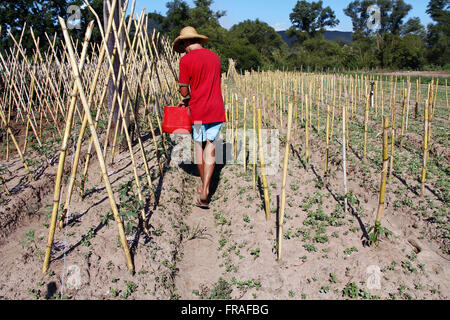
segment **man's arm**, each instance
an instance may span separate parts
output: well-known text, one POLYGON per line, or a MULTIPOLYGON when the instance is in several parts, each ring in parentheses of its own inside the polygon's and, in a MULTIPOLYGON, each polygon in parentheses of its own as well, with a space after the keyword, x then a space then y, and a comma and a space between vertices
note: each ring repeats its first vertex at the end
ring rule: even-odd
POLYGON ((178 106, 182 106, 187 107, 190 99, 189 88, 187 85, 180 84, 179 92, 182 96, 183 97, 182 101, 179 102, 178 106))

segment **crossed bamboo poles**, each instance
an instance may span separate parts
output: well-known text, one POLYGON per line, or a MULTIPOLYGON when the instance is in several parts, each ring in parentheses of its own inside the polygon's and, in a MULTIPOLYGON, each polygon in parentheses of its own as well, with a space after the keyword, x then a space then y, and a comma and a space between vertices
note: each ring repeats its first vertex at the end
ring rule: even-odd
MULTIPOLYGON (((6 155, 9 159, 9 141, 12 141, 32 182, 34 180, 33 173, 28 166, 25 156, 27 137, 22 149, 11 129, 12 114, 26 122, 26 138, 31 132, 41 146, 40 138, 42 137, 44 121, 54 126, 58 135, 62 136, 59 126, 62 120, 66 123, 66 129, 72 126, 75 112, 81 120, 81 112, 76 102, 76 89, 79 85, 74 86, 71 92, 67 89, 71 80, 63 75, 66 70, 64 61, 80 60, 80 69, 82 69, 88 44, 87 38, 83 47, 82 60, 75 52, 69 58, 69 47, 79 45, 70 39, 61 44, 63 49, 61 59, 57 58, 56 38, 50 43, 50 47, 44 59, 39 51, 39 39, 35 38, 31 28, 36 50, 33 55, 33 64, 27 63, 25 51, 21 46, 22 38, 25 31, 25 25, 18 41, 10 34, 15 44, 10 55, 5 58, 0 54, 1 68, 6 71, 1 75, 7 86, 0 98, 0 125, 6 129, 7 139, 6 155), (62 93, 61 97, 57 97, 57 107, 53 111, 50 106, 53 95, 62 93), (30 85, 25 85, 24 71, 29 73, 31 80, 30 85), (69 108, 65 110, 63 101, 66 97, 70 98, 69 108), (61 72, 54 73, 53 60, 61 72), (36 71, 36 66, 44 71, 42 76, 36 71), (22 81, 14 81, 14 77, 18 78, 22 81), (47 66, 42 67, 45 62, 47 66)), ((125 32, 127 36, 133 22, 137 31, 134 35, 132 49, 137 44, 141 57, 145 57, 145 63, 139 70, 134 65, 124 61, 126 47, 118 55, 108 56, 109 67, 102 95, 97 106, 96 117, 94 127, 96 128, 100 117, 105 96, 107 79, 115 77, 111 72, 112 60, 121 58, 121 70, 132 82, 140 72, 139 86, 135 88, 126 86, 127 93, 141 97, 145 104, 144 112, 150 124, 153 141, 158 160, 159 171, 162 175, 163 169, 157 143, 156 134, 152 124, 152 119, 156 118, 161 133, 161 122, 159 118, 159 110, 150 110, 151 97, 157 100, 162 99, 166 102, 173 100, 175 74, 174 71, 178 56, 157 50, 169 50, 170 45, 155 32, 149 37, 147 31, 148 19, 143 23, 144 11, 138 21, 130 19, 125 32), (149 89, 146 94, 143 90, 146 84, 149 89), (158 76, 158 82, 154 81, 155 75, 158 76), (164 78, 158 75, 164 71, 164 78), (128 66, 124 72, 124 64, 128 66)), ((100 67, 105 57, 104 45, 98 48, 101 52, 100 57, 96 56, 96 47, 91 45, 93 53, 89 62, 96 64, 94 80, 90 83, 91 65, 84 77, 79 72, 80 82, 84 85, 91 83, 89 94, 88 105, 92 105, 99 97, 98 90, 94 90, 98 80, 105 76, 105 71, 100 67)), ((133 114, 133 121, 144 163, 149 190, 154 193, 149 170, 147 156, 144 151, 136 113, 133 114)), ((63 218, 71 198, 78 166, 74 164, 62 214, 63 218)), ((87 112, 84 112, 82 128, 77 142, 76 163, 78 164, 84 132, 88 122, 87 112)), ((61 173, 56 184, 52 216, 58 212, 59 197, 61 178, 61 173)), ((68 140, 66 130, 60 156, 60 167, 64 161, 68 140)), ((115 30, 114 37, 123 30, 125 9, 123 10, 119 30, 115 30)), ((51 245, 48 245, 43 269, 47 270, 51 245)), ((52 228, 49 233, 49 243, 52 242, 55 221, 52 217, 52 228)), ((83 183, 86 180, 90 151, 85 166, 83 183)), ((2 176, 0 177, 5 193, 10 194, 2 176)), ((129 129, 126 124, 120 129, 127 134, 129 129)), ((142 203, 144 199, 139 184, 138 190, 142 203)), ((133 163, 136 182, 137 178, 136 163, 133 163)), ((163 150, 167 156, 167 152, 163 139, 163 150)), ((131 50, 132 56, 136 57, 138 53, 131 50)), ((92 146, 94 138, 92 135, 89 150, 92 146)), ((125 107, 135 112, 127 103, 125 107)), ((131 146, 129 135, 127 146, 131 146)), ((156 102, 159 108, 163 102, 156 102)), ((125 113, 121 108, 121 117, 125 113)), ((58 226, 62 227, 62 218, 58 226)), ((141 218, 145 216, 142 209, 141 218)), ((148 232, 146 224, 143 229, 148 232)))
MULTIPOLYGON (((55 229, 58 210, 62 173, 69 135, 73 117, 74 106, 78 95, 83 106, 84 112, 83 120, 78 138, 72 171, 62 215, 59 226, 61 227, 70 201, 76 175, 84 131, 88 125, 91 133, 90 149, 93 143, 98 157, 102 173, 102 177, 107 191, 114 217, 117 223, 120 238, 130 272, 135 272, 125 235, 123 226, 110 184, 100 142, 96 130, 100 108, 105 97, 106 85, 103 90, 97 112, 95 123, 90 113, 90 107, 95 91, 96 83, 103 60, 106 56, 109 66, 107 77, 111 77, 116 89, 120 79, 124 79, 124 89, 127 93, 131 92, 127 80, 131 70, 129 66, 125 61, 126 43, 130 45, 131 55, 135 57, 134 44, 138 44, 142 54, 147 57, 146 63, 150 62, 145 52, 147 44, 141 30, 147 26, 143 24, 144 11, 141 14, 138 23, 134 22, 137 30, 131 43, 129 37, 131 21, 125 29, 124 9, 118 30, 112 22, 112 18, 108 22, 106 36, 99 24, 99 28, 103 39, 103 45, 100 53, 94 80, 90 87, 89 98, 87 98, 81 81, 82 59, 79 66, 77 66, 74 50, 63 19, 59 18, 63 32, 67 51, 69 56, 75 81, 73 91, 72 98, 67 118, 64 138, 61 151, 57 178, 55 186, 54 202, 48 240, 43 269, 44 274, 48 268, 55 229), (123 30, 127 40, 123 46, 117 45, 115 55, 111 56, 105 48, 111 28, 117 44, 120 43, 119 35, 123 30), (119 59, 120 67, 118 77, 113 72, 113 59, 119 59)), ((143 145, 136 112, 124 98, 123 93, 119 98, 115 93, 113 101, 117 98, 122 124, 121 131, 125 134, 133 169, 134 177, 138 194, 141 210, 142 225, 145 232, 149 233, 146 223, 146 215, 144 209, 144 198, 135 160, 127 120, 127 113, 130 108, 133 113, 133 124, 136 131, 139 146, 143 159, 148 185, 153 194, 154 190, 143 145)), ((141 84, 135 95, 139 94, 144 101, 148 102, 141 84)), ((151 126, 152 136, 157 153, 156 134, 151 126)), ((87 30, 84 48, 87 48, 90 29, 87 30)), ((161 162, 158 156, 158 161, 161 175, 163 171, 161 162)), ((100 21, 94 10, 89 6, 99 23, 100 21)), ((167 85, 165 89, 169 89, 169 80, 165 77, 167 85)), ((154 96, 158 95, 153 84, 154 96)), ((153 63, 155 74, 159 74, 153 63)), ((160 124, 158 113, 154 113, 160 124)), ((107 135, 111 127, 109 120, 107 135)), ((111 120, 112 109, 108 115, 111 120)), ((150 113, 146 113, 150 121, 150 113)), ((114 135, 116 139, 118 130, 114 135)), ((86 173, 82 178, 86 179, 86 173)), ((156 47, 152 38, 153 46, 156 47)))

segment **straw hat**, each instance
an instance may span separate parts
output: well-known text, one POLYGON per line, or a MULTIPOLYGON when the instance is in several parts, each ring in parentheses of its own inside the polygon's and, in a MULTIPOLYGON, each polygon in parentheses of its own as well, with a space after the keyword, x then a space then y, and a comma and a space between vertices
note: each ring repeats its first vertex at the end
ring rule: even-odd
POLYGON ((179 36, 175 39, 173 43, 173 50, 179 53, 183 53, 184 51, 184 47, 181 42, 181 40, 188 39, 192 39, 197 38, 202 40, 202 43, 206 43, 210 40, 209 39, 208 37, 197 33, 196 29, 194 27, 188 26, 183 28, 180 32, 180 36, 179 36))

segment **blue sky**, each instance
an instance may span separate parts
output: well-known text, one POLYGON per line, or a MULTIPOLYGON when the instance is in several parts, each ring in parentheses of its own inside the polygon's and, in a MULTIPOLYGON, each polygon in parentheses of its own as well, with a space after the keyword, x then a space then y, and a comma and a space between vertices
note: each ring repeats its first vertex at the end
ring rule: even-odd
MULTIPOLYGON (((289 15, 296 4, 297 0, 215 0, 211 7, 214 11, 222 10, 226 10, 226 15, 220 19, 221 26, 228 29, 233 25, 248 19, 255 20, 256 18, 269 24, 277 30, 284 30, 290 27, 289 15)), ((329 30, 352 31, 352 26, 350 18, 343 13, 343 10, 352 0, 323 0, 324 7, 330 6, 340 21, 339 26, 329 30)), ((419 17, 425 26, 432 21, 425 11, 429 0, 406 0, 404 1, 413 7, 405 21, 411 17, 419 17)), ((136 13, 140 13, 143 8, 147 13, 157 11, 165 16, 167 9, 165 5, 167 1, 149 0, 136 0, 136 13)), ((194 7, 193 0, 185 0, 190 7, 194 7)), ((132 0, 131 1, 129 7, 131 7, 132 0)))

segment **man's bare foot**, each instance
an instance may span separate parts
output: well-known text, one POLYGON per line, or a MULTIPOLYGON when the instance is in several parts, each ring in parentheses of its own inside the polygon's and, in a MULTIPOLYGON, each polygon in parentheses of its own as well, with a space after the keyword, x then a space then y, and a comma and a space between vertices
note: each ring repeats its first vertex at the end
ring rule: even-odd
POLYGON ((194 205, 200 208, 205 209, 209 209, 209 204, 207 200, 204 200, 199 197, 198 197, 195 202, 194 205))
POLYGON ((209 192, 203 192, 203 191, 202 189, 199 195, 199 198, 202 203, 208 203, 208 200, 209 192))

